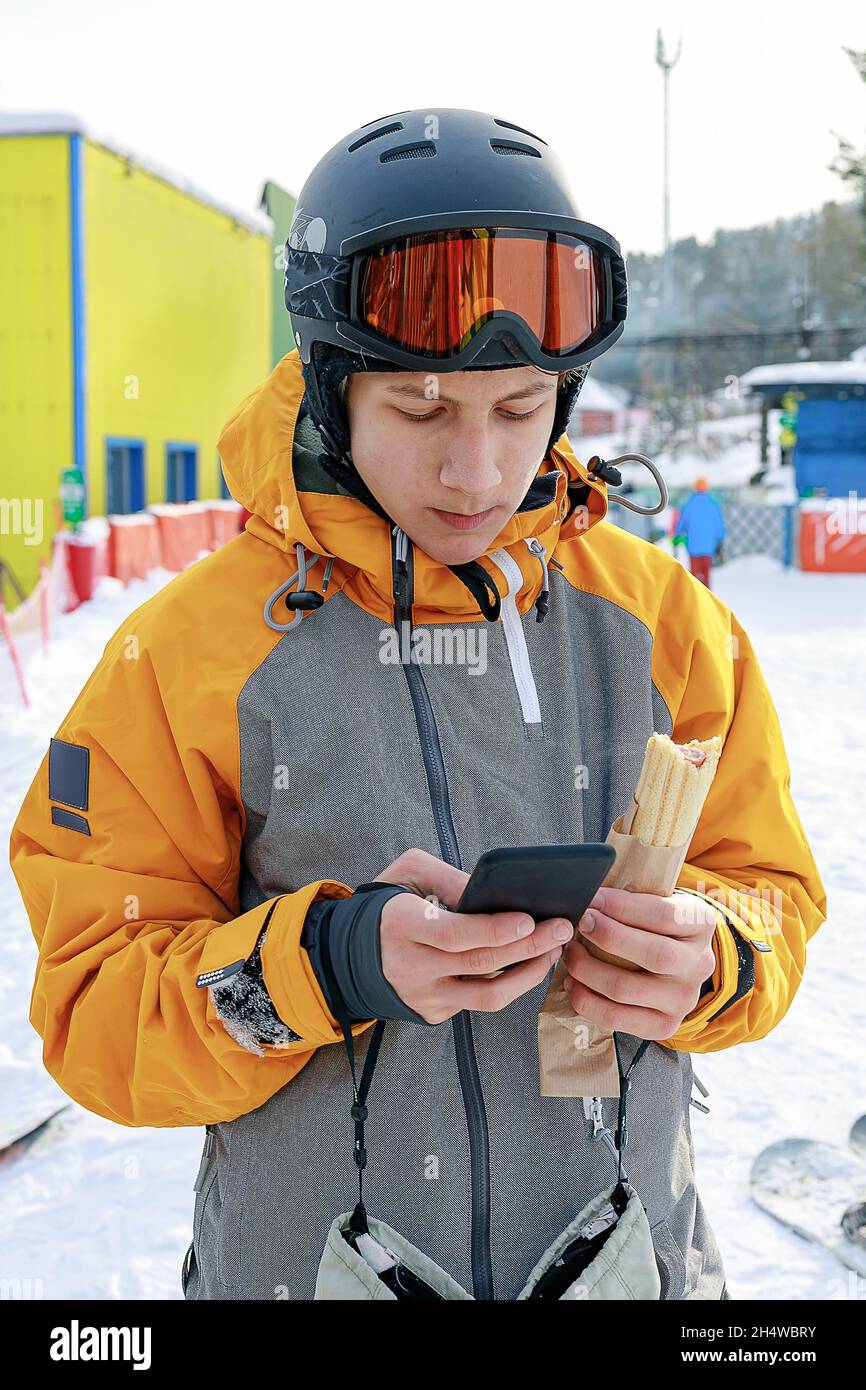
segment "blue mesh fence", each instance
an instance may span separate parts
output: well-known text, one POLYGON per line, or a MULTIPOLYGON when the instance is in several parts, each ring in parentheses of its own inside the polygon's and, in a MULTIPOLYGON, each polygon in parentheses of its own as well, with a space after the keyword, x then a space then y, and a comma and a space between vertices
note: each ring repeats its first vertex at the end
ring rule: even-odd
MULTIPOLYGON (((726 533, 723 549, 726 561, 753 554, 768 555, 786 566, 794 563, 797 541, 799 510, 797 504, 777 504, 742 500, 742 490, 713 488, 710 494, 721 506, 726 533)), ((660 528, 656 516, 644 517, 612 504, 607 515, 611 521, 647 540, 658 539, 660 528)), ((670 489, 669 505, 676 508, 681 507, 691 494, 691 489, 670 489)), ((642 492, 629 494, 629 499, 644 505, 651 505, 658 495, 642 492)))

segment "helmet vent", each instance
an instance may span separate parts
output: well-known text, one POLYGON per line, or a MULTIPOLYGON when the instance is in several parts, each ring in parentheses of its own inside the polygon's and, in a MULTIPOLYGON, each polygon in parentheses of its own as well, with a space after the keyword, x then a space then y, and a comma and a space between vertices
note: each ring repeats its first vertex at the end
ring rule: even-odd
POLYGON ((530 147, 516 142, 510 142, 504 141, 500 142, 491 140, 490 143, 492 150, 496 153, 506 155, 521 155, 530 156, 538 158, 542 157, 541 152, 530 147))
POLYGON ((495 123, 500 126, 525 134, 538 141, 539 143, 547 145, 547 142, 530 131, 513 123, 497 118, 493 118, 495 123))
POLYGON ((348 146, 348 152, 350 153, 367 144, 387 134, 403 129, 403 124, 400 122, 392 122, 392 123, 381 127, 358 139, 348 146))
POLYGON ((403 159, 433 158, 436 154, 435 142, 425 141, 414 144, 402 146, 379 155, 379 160, 383 163, 403 159))

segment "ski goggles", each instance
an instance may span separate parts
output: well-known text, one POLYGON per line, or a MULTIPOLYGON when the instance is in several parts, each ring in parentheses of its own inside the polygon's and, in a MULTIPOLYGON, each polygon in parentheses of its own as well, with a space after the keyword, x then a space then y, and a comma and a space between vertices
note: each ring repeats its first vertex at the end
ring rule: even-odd
MULTIPOLYGON (((388 358, 406 367, 423 370, 433 359, 461 366, 461 358, 469 362, 480 348, 479 337, 492 338, 507 330, 520 343, 531 362, 557 372, 586 363, 608 349, 622 333, 626 316, 627 290, 625 263, 613 238, 595 225, 567 219, 571 230, 525 226, 452 227, 406 234, 363 247, 366 235, 342 244, 343 258, 316 255, 310 295, 297 288, 285 298, 290 312, 319 318, 324 271, 329 271, 328 316, 339 322, 339 340, 375 351, 377 344, 388 344, 388 358)), ((286 248, 292 261, 286 284, 306 278, 294 259, 298 253, 286 248)))

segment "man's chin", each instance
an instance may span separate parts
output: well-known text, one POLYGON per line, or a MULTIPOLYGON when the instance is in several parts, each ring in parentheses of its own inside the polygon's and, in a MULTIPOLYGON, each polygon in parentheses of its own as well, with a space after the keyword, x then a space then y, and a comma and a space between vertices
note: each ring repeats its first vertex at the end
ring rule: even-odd
POLYGON ((501 526, 494 528, 488 523, 486 527, 479 527, 477 532, 457 534, 452 538, 436 536, 428 533, 414 542, 433 559, 447 565, 463 564, 479 558, 488 552, 501 526))

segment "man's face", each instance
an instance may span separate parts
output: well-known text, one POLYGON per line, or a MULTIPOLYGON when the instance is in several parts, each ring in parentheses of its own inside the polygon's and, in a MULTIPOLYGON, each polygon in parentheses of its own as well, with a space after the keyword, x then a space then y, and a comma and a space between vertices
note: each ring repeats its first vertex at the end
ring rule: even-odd
POLYGON ((481 556, 519 506, 539 468, 554 421, 558 376, 529 367, 444 373, 378 372, 350 374, 345 399, 351 438, 351 456, 362 479, 395 522, 426 554, 446 564, 460 564, 481 556))

